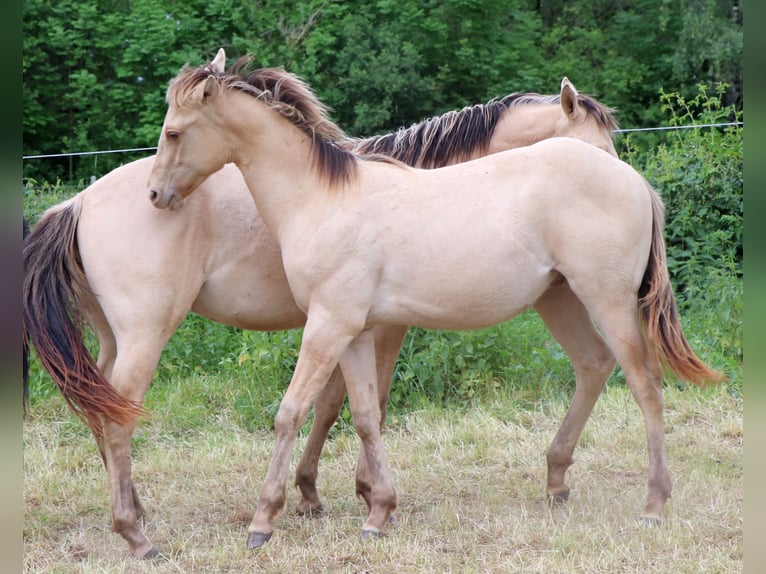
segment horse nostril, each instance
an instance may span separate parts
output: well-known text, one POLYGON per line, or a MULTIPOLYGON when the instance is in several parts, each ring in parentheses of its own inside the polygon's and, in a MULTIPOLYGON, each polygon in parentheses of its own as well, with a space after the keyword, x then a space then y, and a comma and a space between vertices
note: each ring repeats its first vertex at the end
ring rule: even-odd
POLYGON ((157 191, 152 189, 151 191, 150 189, 149 195, 150 201, 154 203, 155 202, 157 201, 159 195, 157 191))

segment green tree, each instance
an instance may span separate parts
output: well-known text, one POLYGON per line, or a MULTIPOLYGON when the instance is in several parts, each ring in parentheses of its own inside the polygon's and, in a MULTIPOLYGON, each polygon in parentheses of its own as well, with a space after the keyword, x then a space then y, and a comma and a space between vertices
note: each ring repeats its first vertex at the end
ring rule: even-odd
MULTIPOLYGON (((196 65, 212 57, 219 46, 225 47, 230 58, 252 52, 261 66, 283 66, 302 76, 333 109, 336 121, 352 135, 369 135, 396 128, 445 111, 518 91, 556 92, 564 74, 582 90, 619 110, 618 120, 626 127, 656 126, 665 118, 657 99, 661 89, 693 98, 696 84, 722 81, 730 86, 725 102, 741 109, 742 11, 737 1, 717 0, 584 0, 574 3, 551 0, 306 0, 291 2, 284 0, 188 0, 25 0, 23 14, 24 154, 38 154, 155 146, 165 108, 164 93, 168 82, 185 62, 196 65)), ((79 180, 104 173, 135 156, 121 155, 24 162, 24 175, 41 180, 79 180)))

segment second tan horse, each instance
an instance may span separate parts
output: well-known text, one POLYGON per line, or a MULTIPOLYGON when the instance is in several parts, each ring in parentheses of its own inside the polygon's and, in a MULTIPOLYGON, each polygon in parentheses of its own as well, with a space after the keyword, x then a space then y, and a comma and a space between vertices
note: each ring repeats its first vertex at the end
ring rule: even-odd
MULTIPOLYGON (((146 158, 116 169, 68 201, 50 209, 33 231, 26 249, 25 325, 44 365, 80 413, 90 417, 109 476, 115 530, 123 535, 135 556, 152 556, 157 552, 136 523, 144 511, 132 482, 129 461, 132 424, 114 432, 102 431, 98 415, 111 413, 94 403, 91 391, 105 379, 118 388, 132 388, 131 394, 139 404, 154 374, 163 347, 190 309, 217 322, 252 330, 277 330, 304 326, 305 315, 293 300, 282 265, 280 250, 256 209, 240 173, 234 166, 226 166, 208 178, 182 209, 171 213, 157 210, 145 200, 145 186, 155 158, 146 158), (100 343, 97 362, 89 358, 75 319, 84 317, 93 327, 100 343), (69 394, 82 387, 79 397, 69 394)), ((347 140, 331 123, 322 124, 345 148, 391 156, 416 166, 438 167, 529 144, 545 138, 565 135, 580 138, 615 155, 610 132, 616 127, 608 108, 581 94, 565 78, 560 94, 547 96, 523 92, 440 116, 387 135, 363 140, 347 140)), ((317 466, 323 443, 345 399, 345 384, 338 369, 315 402, 315 418, 304 454, 296 470, 296 483, 302 496, 297 508, 304 513, 322 511, 316 488, 317 466)), ((323 122, 326 110, 301 81, 279 70, 260 69, 249 80, 309 121, 323 122)), ((381 415, 383 419, 391 377, 407 326, 383 325, 374 327, 381 415)), ((370 506, 371 489, 364 454, 360 453, 356 490, 370 506)), ((577 379, 594 376, 581 369, 577 379)), ((600 385, 607 374, 597 373, 600 385)), ((561 323, 568 311, 563 307, 561 323)))

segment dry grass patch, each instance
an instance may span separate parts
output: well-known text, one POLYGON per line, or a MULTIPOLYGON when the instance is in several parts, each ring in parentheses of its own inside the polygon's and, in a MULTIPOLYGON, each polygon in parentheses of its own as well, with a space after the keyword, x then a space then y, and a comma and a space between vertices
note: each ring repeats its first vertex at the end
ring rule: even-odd
POLYGON ((431 411, 410 414, 383 435, 401 499, 395 522, 385 539, 362 543, 358 535, 364 519, 364 506, 353 497, 357 439, 342 433, 329 442, 321 460, 319 489, 329 513, 320 518, 304 519, 292 514, 298 495, 290 488, 287 508, 270 543, 256 553, 245 549, 246 533, 274 440, 268 432, 248 433, 231 422, 224 412, 214 414, 206 431, 182 436, 162 426, 162 413, 138 429, 134 457, 134 477, 149 514, 144 525, 153 541, 167 553, 163 560, 146 563, 129 558, 123 539, 111 532, 105 474, 93 440, 85 433, 71 431, 74 425, 34 416, 25 422, 25 524, 24 528, 25 572, 275 572, 439 572, 607 573, 618 572, 740 572, 742 568, 742 514, 743 492, 742 403, 721 389, 665 392, 668 455, 675 488, 661 528, 644 528, 636 520, 645 500, 647 464, 643 420, 627 390, 616 386, 604 393, 590 419, 568 477, 572 492, 568 504, 550 509, 544 500, 545 452, 567 407, 556 402, 503 421, 494 414, 507 411, 507 405, 494 405, 457 412, 431 411))

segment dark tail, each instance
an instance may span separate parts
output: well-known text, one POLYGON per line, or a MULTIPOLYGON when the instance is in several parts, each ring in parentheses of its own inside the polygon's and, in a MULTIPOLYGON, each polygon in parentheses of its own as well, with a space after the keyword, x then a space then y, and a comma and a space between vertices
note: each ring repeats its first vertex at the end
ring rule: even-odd
POLYGON ((23 321, 25 342, 30 341, 34 344, 39 360, 55 382, 72 410, 86 422, 97 436, 101 435, 102 416, 120 424, 129 424, 145 412, 139 404, 124 397, 110 384, 98 368, 94 359, 84 344, 83 331, 84 318, 80 310, 78 293, 90 291, 79 260, 76 233, 82 203, 79 195, 46 212, 27 238, 24 247, 23 321))
POLYGON ((677 378, 699 385, 708 382, 719 382, 725 379, 723 374, 710 368, 698 358, 687 341, 680 323, 675 299, 669 278, 666 255, 666 247, 663 235, 664 221, 664 207, 660 198, 646 181, 652 200, 653 220, 651 249, 647 266, 639 292, 639 300, 641 315, 650 348, 659 355, 660 360, 677 378))
MULTIPOLYGON (((27 338, 23 336, 22 339, 23 346, 22 367, 23 391, 23 412, 26 417, 29 399, 29 372, 28 345, 27 338)), ((25 216, 23 218, 23 242, 25 242, 29 232, 29 227, 25 216)))

